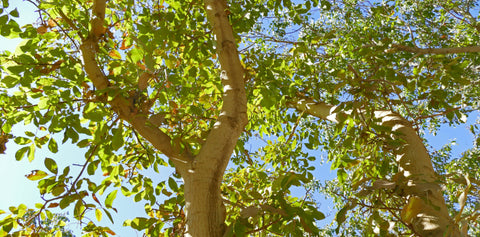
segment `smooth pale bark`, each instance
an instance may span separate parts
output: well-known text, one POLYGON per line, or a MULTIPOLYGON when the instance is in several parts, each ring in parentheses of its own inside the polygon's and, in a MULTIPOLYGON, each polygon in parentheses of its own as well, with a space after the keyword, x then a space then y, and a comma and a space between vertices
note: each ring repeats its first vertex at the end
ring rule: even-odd
POLYGON ((208 19, 212 27, 216 42, 216 49, 221 67, 221 78, 224 89, 223 98, 223 105, 218 119, 197 156, 188 170, 180 172, 185 182, 184 194, 186 202, 187 236, 204 237, 219 237, 224 235, 225 209, 221 196, 220 187, 224 172, 226 168, 237 141, 247 123, 247 103, 244 85, 244 76, 235 41, 234 33, 227 16, 227 4, 225 0, 205 0, 204 4, 208 19))
MULTIPOLYGON (((219 117, 207 138, 198 155, 194 157, 187 151, 183 151, 172 145, 171 138, 158 128, 149 125, 147 121, 148 115, 138 111, 132 100, 119 95, 107 102, 111 105, 113 110, 123 119, 131 124, 134 129, 171 160, 184 180, 184 192, 186 204, 185 212, 187 221, 186 236, 205 237, 219 237, 224 235, 225 209, 221 196, 220 187, 224 172, 226 168, 237 141, 248 121, 247 115, 246 94, 244 86, 243 69, 241 65, 233 31, 227 16, 227 4, 225 0, 205 0, 205 7, 207 16, 212 26, 217 45, 217 52, 222 71, 219 76, 224 87, 223 104, 219 117)), ((96 60, 96 48, 99 41, 95 31, 95 24, 103 21, 105 13, 105 0, 96 0, 94 6, 94 17, 91 21, 92 31, 82 43, 81 48, 85 72, 98 90, 113 89, 107 79, 96 60)))
MULTIPOLYGON (((397 185, 404 190, 402 196, 415 201, 419 200, 422 204, 420 208, 415 209, 416 214, 410 222, 415 233, 421 236, 461 236, 458 227, 448 213, 447 207, 445 203, 440 185, 437 181, 436 174, 432 166, 431 159, 421 139, 408 121, 399 115, 390 111, 378 111, 374 113, 376 119, 380 120, 379 125, 389 127, 392 131, 391 135, 393 139, 405 141, 404 145, 393 149, 394 154, 399 165, 400 176, 404 178, 397 180, 397 185)), ((325 120, 335 122, 339 121, 340 116, 348 116, 348 113, 333 113, 335 107, 322 102, 316 102, 310 99, 299 99, 288 103, 288 106, 325 120)))

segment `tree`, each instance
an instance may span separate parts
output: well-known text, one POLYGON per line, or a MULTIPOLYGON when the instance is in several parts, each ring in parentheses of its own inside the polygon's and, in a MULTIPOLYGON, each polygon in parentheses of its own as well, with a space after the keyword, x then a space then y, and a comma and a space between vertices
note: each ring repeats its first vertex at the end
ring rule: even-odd
MULTIPOLYGON (((47 210, 39 216, 33 209, 28 209, 23 203, 17 207, 10 207, 11 215, 1 221, 2 229, 0 229, 0 236, 6 236, 8 232, 13 232, 11 236, 60 236, 71 237, 73 236, 72 231, 67 229, 66 226, 69 219, 62 214, 51 213, 51 212, 47 210)), ((0 211, 1 215, 5 211, 0 211)))
MULTIPOLYGON (((124 223, 153 237, 161 234, 194 236, 297 235, 359 234, 374 235, 458 236, 480 232, 474 224, 480 213, 475 204, 478 199, 478 144, 458 158, 448 156, 448 150, 431 152, 423 135, 428 129, 435 131, 440 124, 460 124, 479 107, 478 70, 479 35, 477 2, 471 1, 332 1, 216 0, 194 1, 150 0, 38 1, 28 0, 39 9, 39 22, 21 27, 16 22, 17 10, 7 10, 8 1, 4 0, 0 22, 2 36, 26 39, 14 53, 4 52, 1 57, 1 152, 10 140, 25 146, 15 152, 16 159, 35 159, 35 149, 45 146, 53 153, 60 151, 59 138, 86 149, 85 162, 78 174, 72 175, 68 165, 61 173, 55 159, 45 158, 46 171, 38 170, 29 175, 30 180, 39 180, 39 189, 46 202, 36 211, 39 216, 50 208, 74 206, 74 217, 82 221, 87 211, 94 210, 97 217, 104 213, 111 219, 113 203, 119 188, 123 195, 148 202, 145 210, 150 218, 138 217, 124 223), (318 209, 313 191, 332 195, 339 206, 335 229, 319 228, 315 222, 325 217, 318 209), (327 151, 332 167, 337 170, 337 179, 324 185, 312 174, 320 159, 311 154, 322 149, 327 151), (167 165, 175 167, 176 173, 166 180, 156 183, 142 171, 167 165), (37 132, 15 133, 15 124, 20 122, 35 127, 37 132), (248 150, 248 145, 258 137, 266 142, 257 150, 248 150), (90 178, 99 167, 106 178, 98 184, 90 178), (291 194, 291 186, 304 187, 304 198, 291 194), (109 190, 103 202, 96 198, 109 190), (348 212, 361 213, 360 217, 348 216, 348 212)), ((93 235, 109 233, 109 229, 90 222, 83 230, 93 235)), ((478 124, 471 131, 478 138, 478 124)))

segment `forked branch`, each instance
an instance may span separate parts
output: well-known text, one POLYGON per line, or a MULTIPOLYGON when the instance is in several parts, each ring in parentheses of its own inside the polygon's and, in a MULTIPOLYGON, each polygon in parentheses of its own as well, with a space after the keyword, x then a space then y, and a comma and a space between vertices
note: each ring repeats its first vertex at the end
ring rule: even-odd
MULTIPOLYGON (((172 160, 176 166, 181 166, 193 159, 188 152, 182 152, 172 146, 172 139, 160 129, 150 125, 147 121, 148 115, 138 111, 133 101, 125 97, 118 93, 113 99, 108 102, 119 117, 130 123, 135 130, 151 143, 156 148, 172 160)), ((99 41, 99 27, 103 27, 105 15, 106 0, 96 0, 94 4, 92 21, 90 21, 91 27, 91 31, 88 38, 84 41, 80 47, 83 58, 84 68, 89 78, 98 90, 115 89, 110 87, 110 83, 98 64, 96 59, 97 55, 96 49, 99 41)))

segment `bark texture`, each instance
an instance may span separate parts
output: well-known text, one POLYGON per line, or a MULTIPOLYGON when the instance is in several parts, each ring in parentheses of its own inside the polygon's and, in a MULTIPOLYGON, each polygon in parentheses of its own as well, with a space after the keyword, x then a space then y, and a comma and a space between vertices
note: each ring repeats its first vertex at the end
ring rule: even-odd
POLYGON ((243 77, 243 69, 241 65, 233 31, 227 16, 227 3, 223 0, 205 0, 204 4, 208 19, 212 27, 216 40, 216 49, 221 67, 221 78, 224 89, 223 96, 223 105, 218 120, 208 135, 206 141, 189 169, 181 173, 185 183, 185 191, 187 226, 187 236, 204 237, 222 237, 224 233, 225 210, 221 196, 220 187, 224 172, 226 168, 237 141, 247 123, 247 103, 243 77))
MULTIPOLYGON (((381 121, 379 125, 385 126, 391 128, 391 135, 393 139, 406 141, 403 145, 394 149, 393 151, 400 168, 400 176, 404 177, 398 181, 397 185, 404 190, 402 196, 408 198, 409 202, 415 201, 422 203, 421 207, 415 210, 416 214, 410 222, 411 226, 416 234, 426 237, 447 236, 460 236, 459 228, 449 215, 442 192, 440 185, 437 181, 436 174, 433 168, 430 156, 421 139, 408 121, 399 115, 390 111, 377 111, 374 116, 381 121)), ((333 113, 335 107, 322 102, 316 102, 310 99, 301 99, 288 103, 288 106, 307 113, 316 117, 334 122, 339 122, 339 116, 348 116, 348 113, 333 113)))

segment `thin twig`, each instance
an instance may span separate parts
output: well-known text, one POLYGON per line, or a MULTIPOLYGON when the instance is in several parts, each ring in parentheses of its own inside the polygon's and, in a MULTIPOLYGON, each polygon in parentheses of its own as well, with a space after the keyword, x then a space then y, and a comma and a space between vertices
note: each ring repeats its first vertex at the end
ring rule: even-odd
POLYGON ((461 107, 455 107, 450 109, 449 109, 445 111, 439 112, 435 114, 420 116, 416 117, 415 120, 421 120, 425 119, 432 118, 439 116, 442 116, 454 111, 457 110, 461 109, 461 107))
MULTIPOLYGON (((43 12, 49 16, 56 24, 60 29, 70 40, 75 46, 77 49, 78 51, 79 49, 79 44, 78 46, 76 42, 68 33, 50 14, 46 10, 42 9, 40 9, 38 5, 31 0, 26 0, 35 6, 38 10, 43 12)), ((81 35, 79 31, 79 35, 81 38, 81 35)), ((64 16, 65 15, 61 16, 64 17, 64 16)), ((83 38, 82 39, 83 41, 83 38)))
POLYGON ((473 53, 480 52, 480 46, 477 45, 473 46, 456 47, 442 48, 421 48, 403 45, 393 44, 392 46, 393 48, 398 50, 403 51, 422 54, 447 54, 468 53, 473 53))
POLYGON ((71 185, 71 186, 67 191, 66 193, 60 196, 46 200, 45 201, 45 202, 38 212, 27 220, 26 222, 27 224, 31 222, 35 217, 39 216, 41 212, 45 210, 47 208, 47 204, 53 201, 65 198, 66 197, 72 193, 75 189, 75 186, 76 184, 79 180, 85 170, 85 169, 90 161, 90 159, 94 156, 95 152, 99 145, 98 143, 93 149, 90 155, 89 156, 86 160, 81 170, 71 185))
POLYGON ((293 128, 291 133, 290 134, 288 138, 285 142, 285 144, 288 144, 291 139, 292 139, 297 127, 299 124, 304 113, 305 113, 305 109, 299 116, 293 128))

